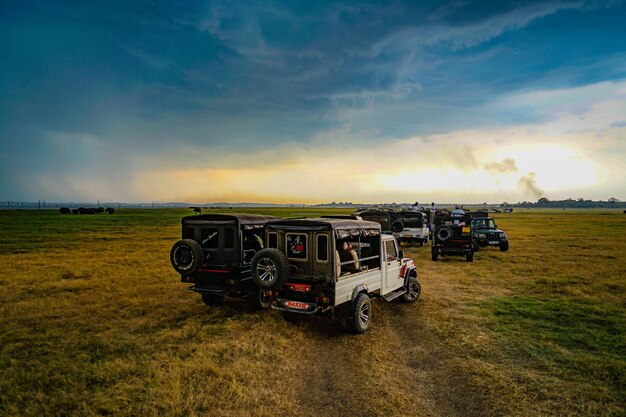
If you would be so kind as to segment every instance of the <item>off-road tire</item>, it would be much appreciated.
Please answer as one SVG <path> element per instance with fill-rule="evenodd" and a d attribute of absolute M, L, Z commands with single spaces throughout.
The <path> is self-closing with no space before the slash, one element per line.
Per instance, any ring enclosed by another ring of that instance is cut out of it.
<path fill-rule="evenodd" d="M 437 261 L 438 259 L 438 253 L 434 251 L 431 253 L 432 257 L 432 261 Z"/>
<path fill-rule="evenodd" d="M 347 328 L 352 332 L 358 334 L 363 334 L 369 329 L 372 311 L 371 301 L 367 294 L 363 293 L 359 293 L 351 305 L 350 315 L 346 320 Z"/>
<path fill-rule="evenodd" d="M 473 262 L 474 256 L 474 254 L 473 253 L 470 253 L 466 254 L 466 261 L 469 262 Z"/>
<path fill-rule="evenodd" d="M 509 242 L 507 241 L 503 242 L 502 241 L 499 245 L 499 250 L 503 252 L 508 251 L 509 247 Z"/>
<path fill-rule="evenodd" d="M 393 222 L 391 226 L 392 232 L 393 232 L 397 233 L 402 231 L 404 229 L 404 225 L 402 221 L 397 220 Z"/>
<path fill-rule="evenodd" d="M 222 304 L 224 299 L 224 296 L 212 294 L 201 294 L 202 301 L 208 306 L 214 307 L 218 306 Z"/>
<path fill-rule="evenodd" d="M 252 275 L 253 281 L 260 289 L 272 289 L 280 287 L 285 281 L 289 274 L 289 268 L 288 261 L 285 255 L 277 249 L 273 248 L 266 248 L 256 253 L 252 260 Z"/>
<path fill-rule="evenodd" d="M 173 246 L 170 252 L 170 261 L 175 270 L 182 275 L 189 275 L 195 273 L 200 266 L 202 265 L 204 256 L 202 248 L 199 243 L 191 239 L 183 239 L 176 242 Z"/>
<path fill-rule="evenodd" d="M 437 239 L 442 242 L 444 242 L 450 239 L 453 235 L 453 229 L 448 226 L 442 226 L 437 230 L 436 235 Z"/>
<path fill-rule="evenodd" d="M 408 283 L 408 292 L 400 296 L 400 300 L 405 303 L 411 303 L 417 301 L 421 293 L 421 286 L 417 278 L 410 277 Z"/>

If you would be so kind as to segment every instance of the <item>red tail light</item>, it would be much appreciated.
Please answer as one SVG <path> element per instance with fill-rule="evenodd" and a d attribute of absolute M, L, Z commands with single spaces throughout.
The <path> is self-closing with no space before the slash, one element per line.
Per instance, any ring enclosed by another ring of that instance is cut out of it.
<path fill-rule="evenodd" d="M 305 292 L 309 292 L 312 290 L 312 286 L 307 284 L 303 284 L 287 283 L 286 285 L 288 289 L 292 291 Z"/>

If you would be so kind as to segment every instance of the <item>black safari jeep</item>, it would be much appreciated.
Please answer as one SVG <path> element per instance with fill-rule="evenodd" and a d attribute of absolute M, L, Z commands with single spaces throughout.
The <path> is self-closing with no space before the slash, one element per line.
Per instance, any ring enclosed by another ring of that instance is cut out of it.
<path fill-rule="evenodd" d="M 439 255 L 448 255 L 465 256 L 468 262 L 473 262 L 474 254 L 474 249 L 472 239 L 472 218 L 468 215 L 444 215 L 435 216 L 435 226 L 432 243 L 432 260 L 437 262 Z"/>
<path fill-rule="evenodd" d="M 183 217 L 182 222 L 182 239 L 174 244 L 170 253 L 171 264 L 181 276 L 181 281 L 194 284 L 189 289 L 201 294 L 203 301 L 208 305 L 218 305 L 226 296 L 249 298 L 257 308 L 269 308 L 269 300 L 265 295 L 251 280 L 251 263 L 254 255 L 264 247 L 264 226 L 267 221 L 280 219 L 278 217 L 248 214 L 202 214 Z"/>
<path fill-rule="evenodd" d="M 478 251 L 480 247 L 493 246 L 499 247 L 500 251 L 507 251 L 509 248 L 509 243 L 506 233 L 498 228 L 494 220 L 494 219 L 488 217 L 487 212 L 476 212 L 471 213 L 472 219 L 473 235 L 474 249 Z"/>
<path fill-rule="evenodd" d="M 254 282 L 260 287 L 267 290 L 266 294 L 272 297 L 272 308 L 280 310 L 286 321 L 294 322 L 306 315 L 318 314 L 338 317 L 344 322 L 347 328 L 356 333 L 363 333 L 368 330 L 372 313 L 371 299 L 380 297 L 387 301 L 397 299 L 409 303 L 417 301 L 421 290 L 414 261 L 404 257 L 394 236 L 381 233 L 380 224 L 368 221 L 333 217 L 321 218 L 290 219 L 268 222 L 265 227 L 266 248 L 258 252 L 252 261 Z"/>

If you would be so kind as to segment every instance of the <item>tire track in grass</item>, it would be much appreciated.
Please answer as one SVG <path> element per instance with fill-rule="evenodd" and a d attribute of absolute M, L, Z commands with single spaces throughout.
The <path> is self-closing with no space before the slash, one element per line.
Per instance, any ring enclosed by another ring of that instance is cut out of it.
<path fill-rule="evenodd" d="M 414 307 L 419 308 L 420 300 L 416 304 L 399 304 L 393 303 L 389 306 L 389 312 L 386 316 L 388 326 L 398 337 L 405 356 L 402 360 L 410 378 L 414 381 L 415 392 L 419 393 L 430 406 L 428 410 L 422 410 L 433 416 L 444 416 L 475 417 L 489 415 L 489 411 L 484 409 L 484 398 L 472 384 L 465 373 L 453 364 L 450 356 L 445 349 L 445 342 L 431 332 L 420 318 L 421 312 Z"/>

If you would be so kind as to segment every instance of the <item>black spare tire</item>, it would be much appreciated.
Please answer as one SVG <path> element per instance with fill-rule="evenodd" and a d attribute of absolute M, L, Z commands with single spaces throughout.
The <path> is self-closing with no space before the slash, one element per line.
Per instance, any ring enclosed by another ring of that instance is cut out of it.
<path fill-rule="evenodd" d="M 271 248 L 261 250 L 255 254 L 252 260 L 252 277 L 255 284 L 262 289 L 270 289 L 277 288 L 286 281 L 289 271 L 288 261 L 285 255 L 279 250 Z"/>
<path fill-rule="evenodd" d="M 182 275 L 187 275 L 195 273 L 202 264 L 203 262 L 203 250 L 199 243 L 191 239 L 183 239 L 175 243 L 172 248 L 170 254 L 170 261 L 175 270 Z"/>
<path fill-rule="evenodd" d="M 395 233 L 401 232 L 404 228 L 404 223 L 398 220 L 393 222 L 391 227 L 393 232 L 397 232 Z"/>
<path fill-rule="evenodd" d="M 446 241 L 451 238 L 453 233 L 452 229 L 448 226 L 443 226 L 438 229 L 436 235 L 439 241 Z"/>

